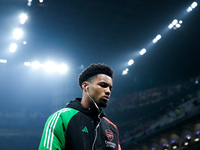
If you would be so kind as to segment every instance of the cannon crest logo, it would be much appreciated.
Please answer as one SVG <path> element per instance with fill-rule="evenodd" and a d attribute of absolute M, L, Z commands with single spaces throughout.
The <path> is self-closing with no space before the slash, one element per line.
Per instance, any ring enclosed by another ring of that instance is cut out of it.
<path fill-rule="evenodd" d="M 110 142 L 111 141 L 115 138 L 114 137 L 113 132 L 111 130 L 107 129 L 105 131 L 106 135 Z"/>

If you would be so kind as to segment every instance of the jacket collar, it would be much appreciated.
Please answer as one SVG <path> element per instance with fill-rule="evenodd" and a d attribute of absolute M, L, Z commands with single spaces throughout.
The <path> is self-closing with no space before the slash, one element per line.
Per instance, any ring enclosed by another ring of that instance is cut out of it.
<path fill-rule="evenodd" d="M 98 117 L 99 113 L 100 115 L 100 119 L 101 118 L 105 116 L 105 114 L 101 108 L 100 109 L 100 114 L 99 112 L 97 108 L 95 107 L 88 108 L 84 108 L 81 104 L 81 98 L 77 98 L 72 101 L 69 102 L 71 103 L 68 103 L 66 107 L 68 107 L 73 108 L 82 112 L 83 113 L 92 117 L 96 117 L 94 118 Z"/>

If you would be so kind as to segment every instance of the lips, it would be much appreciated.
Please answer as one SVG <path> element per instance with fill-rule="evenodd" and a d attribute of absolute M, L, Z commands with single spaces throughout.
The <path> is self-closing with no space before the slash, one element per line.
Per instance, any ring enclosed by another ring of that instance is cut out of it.
<path fill-rule="evenodd" d="M 104 99 L 107 101 L 109 101 L 109 96 L 103 96 L 103 100 Z"/>

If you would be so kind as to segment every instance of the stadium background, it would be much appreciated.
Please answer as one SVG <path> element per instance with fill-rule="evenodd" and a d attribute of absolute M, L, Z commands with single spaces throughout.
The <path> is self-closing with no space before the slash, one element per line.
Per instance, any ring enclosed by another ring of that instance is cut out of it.
<path fill-rule="evenodd" d="M 119 127 L 122 149 L 147 150 L 172 149 L 176 148 L 181 149 L 187 148 L 192 150 L 199 149 L 199 143 L 198 139 L 200 127 L 199 112 L 200 95 L 199 88 L 200 65 L 199 60 L 200 18 L 199 5 L 190 12 L 186 11 L 194 1 L 188 0 L 170 0 L 154 1 L 142 0 L 108 1 L 104 0 L 100 1 L 62 0 L 58 1 L 50 0 L 39 1 L 35 0 L 0 0 L 0 7 L 1 34 L 0 41 L 0 121 L 0 149 L 6 150 L 21 149 L 37 149 L 44 124 L 48 116 L 59 109 L 63 108 L 70 100 L 81 96 L 81 91 L 78 86 L 77 79 L 79 73 L 90 64 L 101 62 L 109 65 L 115 70 L 114 87 L 108 108 L 105 111 L 109 119 Z M 51 60 L 58 64 L 65 63 L 69 69 L 64 73 L 53 72 L 25 65 L 24 62 L 32 62 L 37 61 L 43 64 Z M 12 32 L 16 27 L 24 30 L 21 39 L 15 39 Z M 168 25 L 175 19 L 182 22 L 181 27 L 169 29 Z M 19 17 L 21 13 L 26 13 L 28 18 L 24 24 L 20 24 Z M 17 47 L 16 52 L 11 52 L 10 44 L 16 43 Z M 155 43 L 151 41 L 158 35 L 162 35 L 161 39 Z M 140 49 L 146 48 L 145 55 L 140 55 Z M 122 72 L 128 67 L 128 73 L 122 76 Z M 134 64 L 128 65 L 130 59 L 134 59 Z"/>

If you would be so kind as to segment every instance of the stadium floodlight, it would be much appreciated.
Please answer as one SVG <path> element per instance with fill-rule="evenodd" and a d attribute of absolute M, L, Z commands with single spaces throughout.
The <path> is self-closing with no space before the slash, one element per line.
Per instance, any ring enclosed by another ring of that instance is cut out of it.
<path fill-rule="evenodd" d="M 68 69 L 67 65 L 65 64 L 60 64 L 57 68 L 58 72 L 62 73 L 66 73 Z"/>
<path fill-rule="evenodd" d="M 191 12 L 192 10 L 191 6 L 190 8 L 189 6 L 187 9 L 187 12 Z"/>
<path fill-rule="evenodd" d="M 30 6 L 31 6 L 31 2 L 28 2 L 27 5 Z"/>
<path fill-rule="evenodd" d="M 140 51 L 140 55 L 144 55 L 146 53 L 146 49 L 144 48 Z"/>
<path fill-rule="evenodd" d="M 41 67 L 41 64 L 37 61 L 35 61 L 31 63 L 31 66 L 33 69 L 37 69 Z"/>
<path fill-rule="evenodd" d="M 15 52 L 17 48 L 17 44 L 15 43 L 11 43 L 10 46 L 10 50 L 13 54 Z"/>
<path fill-rule="evenodd" d="M 181 20 L 178 21 L 177 19 L 174 19 L 170 25 L 167 27 L 170 29 L 174 28 L 172 29 L 177 30 L 175 29 L 180 28 L 182 23 L 184 22 Z"/>
<path fill-rule="evenodd" d="M 50 61 L 48 62 L 46 62 L 43 67 L 45 71 L 49 72 L 50 73 L 56 71 L 57 67 L 56 64 Z"/>
<path fill-rule="evenodd" d="M 23 41 L 23 44 L 26 45 L 28 43 L 25 41 Z"/>
<path fill-rule="evenodd" d="M 191 5 L 191 8 L 195 9 L 193 8 L 197 7 L 198 3 L 197 5 L 197 2 L 193 2 Z"/>
<path fill-rule="evenodd" d="M 157 39 L 155 37 L 152 42 L 155 43 L 157 42 Z"/>
<path fill-rule="evenodd" d="M 28 0 L 28 2 L 32 2 L 32 0 Z"/>
<path fill-rule="evenodd" d="M 28 17 L 25 13 L 22 13 L 20 16 L 20 23 L 23 24 L 25 23 Z"/>
<path fill-rule="evenodd" d="M 7 60 L 5 59 L 0 59 L 0 63 L 7 63 Z"/>
<path fill-rule="evenodd" d="M 14 30 L 13 35 L 16 40 L 18 40 L 22 37 L 23 33 L 21 29 L 18 28 Z"/>
<path fill-rule="evenodd" d="M 171 24 L 167 27 L 170 29 L 174 28 L 173 27 L 173 24 Z"/>
<path fill-rule="evenodd" d="M 177 23 L 176 26 L 176 28 L 180 28 L 181 26 L 181 25 Z"/>
<path fill-rule="evenodd" d="M 31 63 L 29 62 L 24 62 L 24 65 L 30 67 L 31 65 Z"/>
<path fill-rule="evenodd" d="M 161 39 L 161 35 L 159 33 L 156 37 L 157 40 L 160 40 Z"/>
<path fill-rule="evenodd" d="M 43 3 L 43 0 L 39 0 L 40 3 Z"/>
<path fill-rule="evenodd" d="M 152 42 L 155 43 L 159 40 L 161 39 L 161 35 L 159 33 L 153 40 Z"/>
<path fill-rule="evenodd" d="M 173 25 L 176 25 L 178 22 L 177 18 L 176 20 L 175 18 L 172 22 Z"/>
<path fill-rule="evenodd" d="M 124 70 L 122 73 L 122 75 L 126 75 L 128 73 Z"/>
<path fill-rule="evenodd" d="M 132 60 L 131 58 L 128 63 L 129 66 L 131 66 L 134 62 L 133 58 Z"/>
<path fill-rule="evenodd" d="M 128 73 L 129 69 L 127 67 L 122 73 L 122 75 L 126 75 Z"/>

